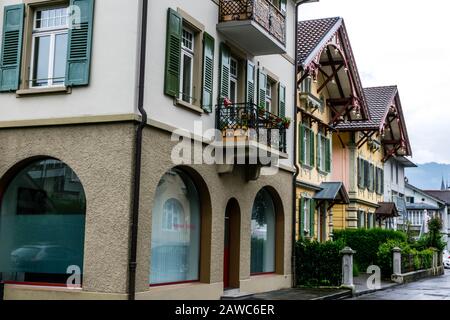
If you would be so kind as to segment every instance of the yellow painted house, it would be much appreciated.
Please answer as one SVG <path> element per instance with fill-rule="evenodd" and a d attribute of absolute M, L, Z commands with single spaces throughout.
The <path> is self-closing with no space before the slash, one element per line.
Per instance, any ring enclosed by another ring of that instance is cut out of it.
<path fill-rule="evenodd" d="M 298 60 L 297 135 L 297 165 L 298 169 L 296 195 L 297 210 L 296 217 L 297 239 L 306 238 L 324 241 L 331 239 L 334 230 L 381 227 L 384 220 L 398 214 L 395 205 L 384 202 L 384 162 L 391 157 L 412 155 L 397 87 L 393 86 L 363 89 L 343 19 L 339 18 L 328 18 L 299 22 L 298 45 Z"/>
<path fill-rule="evenodd" d="M 412 153 L 402 109 L 398 90 L 396 86 L 364 88 L 364 95 L 369 109 L 370 119 L 365 121 L 340 123 L 336 126 L 333 142 L 333 160 L 336 165 L 333 171 L 333 179 L 342 179 L 349 192 L 350 204 L 334 207 L 334 229 L 384 227 L 383 221 L 397 214 L 396 206 L 384 201 L 384 163 L 391 157 L 411 156 Z"/>
<path fill-rule="evenodd" d="M 335 130 L 336 125 L 344 121 L 351 122 L 368 120 L 368 111 L 364 98 L 364 94 L 342 17 L 304 21 L 299 22 L 298 46 L 298 85 L 297 118 L 298 146 L 297 163 L 298 169 L 296 198 L 297 204 L 297 238 L 309 238 L 325 241 L 331 238 L 334 227 L 334 210 L 349 203 L 349 199 L 343 179 L 334 177 L 333 171 L 335 166 L 334 159 L 335 148 L 337 144 Z"/>

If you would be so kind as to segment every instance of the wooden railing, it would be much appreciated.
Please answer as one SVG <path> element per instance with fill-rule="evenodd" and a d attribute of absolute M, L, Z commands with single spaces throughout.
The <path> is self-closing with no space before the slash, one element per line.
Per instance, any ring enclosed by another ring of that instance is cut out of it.
<path fill-rule="evenodd" d="M 220 22 L 247 20 L 252 20 L 256 22 L 281 43 L 284 45 L 286 44 L 286 17 L 281 11 L 268 0 L 220 0 Z"/>

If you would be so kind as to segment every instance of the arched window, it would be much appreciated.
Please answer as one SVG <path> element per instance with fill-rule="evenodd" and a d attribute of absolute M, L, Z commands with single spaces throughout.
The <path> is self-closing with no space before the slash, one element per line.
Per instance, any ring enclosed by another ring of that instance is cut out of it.
<path fill-rule="evenodd" d="M 157 188 L 152 213 L 151 267 L 150 274 L 150 285 L 159 285 L 173 283 L 199 281 L 201 219 L 200 214 L 200 197 L 194 182 L 182 170 L 174 169 L 166 173 L 161 180 Z"/>
<path fill-rule="evenodd" d="M 46 159 L 33 162 L 18 172 L 9 182 L 1 197 L 0 226 L 0 271 L 4 281 L 52 283 L 66 283 L 68 276 L 68 268 L 74 266 L 82 272 L 83 262 L 85 224 L 86 202 L 83 186 L 75 173 L 64 163 L 55 159 Z"/>
<path fill-rule="evenodd" d="M 276 231 L 275 207 L 272 197 L 266 189 L 262 189 L 257 195 L 253 207 L 251 225 L 251 274 L 271 273 L 275 272 L 275 253 Z"/>

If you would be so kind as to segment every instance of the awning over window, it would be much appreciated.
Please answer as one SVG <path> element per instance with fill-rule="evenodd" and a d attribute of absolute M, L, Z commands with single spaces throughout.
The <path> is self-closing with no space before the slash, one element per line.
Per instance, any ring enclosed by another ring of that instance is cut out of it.
<path fill-rule="evenodd" d="M 381 202 L 383 203 L 379 203 L 379 207 L 375 212 L 377 219 L 384 219 L 394 217 L 399 217 L 400 215 L 398 212 L 396 205 L 392 202 L 387 203 L 385 202 Z"/>
<path fill-rule="evenodd" d="M 325 182 L 320 185 L 321 190 L 316 193 L 314 200 L 319 201 L 327 201 L 330 205 L 339 204 L 348 204 L 350 203 L 348 194 L 342 182 Z"/>

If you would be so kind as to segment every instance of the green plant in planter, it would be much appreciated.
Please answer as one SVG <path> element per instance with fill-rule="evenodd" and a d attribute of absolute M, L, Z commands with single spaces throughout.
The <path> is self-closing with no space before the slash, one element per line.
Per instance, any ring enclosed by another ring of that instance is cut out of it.
<path fill-rule="evenodd" d="M 291 125 L 292 119 L 288 117 L 283 117 L 282 119 L 282 123 L 286 129 L 289 129 L 290 125 Z"/>

